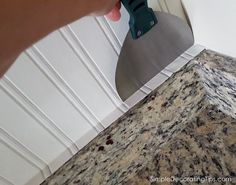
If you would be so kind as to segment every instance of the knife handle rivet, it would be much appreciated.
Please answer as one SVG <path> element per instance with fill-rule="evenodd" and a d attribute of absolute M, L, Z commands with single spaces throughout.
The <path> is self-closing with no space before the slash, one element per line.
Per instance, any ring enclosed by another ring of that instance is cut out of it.
<path fill-rule="evenodd" d="M 138 37 L 142 35 L 142 32 L 139 30 L 137 33 L 137 35 Z"/>
<path fill-rule="evenodd" d="M 152 26 L 156 23 L 153 21 L 151 21 L 150 24 Z"/>

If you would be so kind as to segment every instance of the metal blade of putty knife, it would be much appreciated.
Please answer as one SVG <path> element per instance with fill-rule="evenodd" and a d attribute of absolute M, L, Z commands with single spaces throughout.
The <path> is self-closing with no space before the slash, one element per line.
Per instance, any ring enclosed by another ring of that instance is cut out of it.
<path fill-rule="evenodd" d="M 123 45 L 121 51 L 118 61 L 116 72 L 116 86 L 118 93 L 123 101 L 124 101 L 128 98 L 138 90 L 156 75 L 162 71 L 165 67 L 171 63 L 188 49 L 194 44 L 194 40 L 193 36 L 192 31 L 188 25 L 181 19 L 173 15 L 167 13 L 161 12 L 155 12 L 158 21 L 156 25 L 150 28 L 150 30 L 146 30 L 146 34 L 144 34 L 140 37 L 136 38 L 135 33 L 131 28 L 126 37 Z M 126 0 L 129 1 L 137 1 L 135 0 Z M 131 20 L 132 22 L 132 15 Z"/>

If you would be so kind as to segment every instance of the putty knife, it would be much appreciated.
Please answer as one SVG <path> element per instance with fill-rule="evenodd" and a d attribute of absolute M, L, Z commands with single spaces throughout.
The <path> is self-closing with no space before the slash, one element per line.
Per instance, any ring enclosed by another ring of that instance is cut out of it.
<path fill-rule="evenodd" d="M 130 14 L 130 19 L 129 23 L 130 29 L 123 44 L 119 58 L 116 71 L 116 88 L 122 100 L 126 100 L 128 98 L 172 62 L 194 44 L 194 40 L 192 32 L 189 26 L 182 19 L 170 14 L 162 12 L 153 12 L 152 8 L 148 8 L 147 0 L 122 0 L 123 4 Z"/>

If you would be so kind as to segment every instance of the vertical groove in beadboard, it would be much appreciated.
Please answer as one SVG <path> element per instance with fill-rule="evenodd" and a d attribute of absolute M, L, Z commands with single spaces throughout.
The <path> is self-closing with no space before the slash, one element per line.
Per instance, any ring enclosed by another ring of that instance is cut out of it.
<path fill-rule="evenodd" d="M 164 3 L 166 7 L 168 13 L 170 13 L 170 8 L 169 10 L 168 4 L 166 0 L 164 0 Z"/>
<path fill-rule="evenodd" d="M 102 18 L 101 16 L 99 21 L 99 18 L 95 18 L 95 20 L 105 36 L 107 40 L 110 44 L 113 49 L 115 45 L 118 46 L 117 54 L 118 58 L 121 50 L 122 44 L 113 30 L 109 23 L 105 17 L 106 16 L 102 16 Z M 122 102 L 122 106 L 126 107 L 127 109 L 131 108 L 124 102 Z M 111 35 L 111 37 L 108 36 Z M 100 21 L 101 20 L 103 21 Z"/>
<path fill-rule="evenodd" d="M 105 15 L 104 17 L 103 15 L 102 19 L 107 27 L 107 28 L 110 32 L 115 42 L 116 42 L 120 49 L 121 49 L 122 45 L 121 41 L 120 40 L 113 29 L 111 25 Z"/>
<path fill-rule="evenodd" d="M 116 52 L 117 56 L 119 57 L 122 45 L 122 44 L 115 33 L 107 20 L 103 15 L 100 19 L 96 17 L 94 18 L 96 22 L 100 28 L 110 45 L 113 49 L 117 48 L 115 52 Z M 130 108 L 126 103 L 122 101 L 122 105 L 120 106 L 124 106 L 126 108 L 125 112 Z M 110 87 L 114 92 L 115 91 L 115 95 L 117 95 L 119 96 L 115 90 L 113 88 L 114 87 Z M 117 98 L 120 99 L 120 97 Z"/>
<path fill-rule="evenodd" d="M 19 99 L 19 97 L 18 97 L 11 92 L 11 90 L 9 90 L 8 86 L 3 83 L 6 81 L 2 80 L 0 83 L 0 87 L 6 94 L 8 96 L 24 111 L 33 119 L 43 128 L 51 135 L 61 144 L 65 147 L 65 149 L 69 151 L 72 157 L 75 152 L 69 148 L 65 142 L 59 137 L 49 128 L 48 128 L 47 124 L 45 124 L 40 118 L 42 117 L 32 111 L 33 109 L 25 102 Z"/>
<path fill-rule="evenodd" d="M 70 26 L 68 26 L 60 30 L 61 35 L 74 52 L 76 55 L 87 69 L 91 75 L 96 81 L 101 88 L 115 106 L 117 108 L 124 113 L 125 112 L 129 109 L 128 105 L 125 104 L 120 98 L 118 94 L 114 89 L 105 76 L 99 68 L 82 43 L 73 30 Z M 73 45 L 73 41 L 77 44 L 75 45 L 74 43 Z M 122 107 L 119 106 L 121 105 Z"/>
<path fill-rule="evenodd" d="M 9 182 L 11 181 L 7 179 L 0 175 L 0 183 L 1 181 L 8 185 L 16 185 L 14 184 L 11 182 Z"/>
<path fill-rule="evenodd" d="M 118 58 L 121 50 L 122 45 L 117 37 L 115 33 L 111 27 L 109 23 L 105 17 L 106 16 L 103 16 L 99 18 L 96 17 L 94 18 L 99 27 L 103 33 L 103 34 L 106 38 L 110 45 L 116 53 Z M 126 108 L 123 112 L 124 114 L 129 108 L 129 107 L 126 103 L 122 101 L 122 104 L 118 107 L 123 106 Z M 113 87 L 109 87 L 112 88 L 113 90 Z"/>
<path fill-rule="evenodd" d="M 116 53 L 117 55 L 118 57 L 121 49 L 121 44 L 119 40 L 111 27 L 107 20 L 104 16 L 100 17 L 96 17 L 94 18 L 99 27 L 102 31 L 107 40 Z"/>
<path fill-rule="evenodd" d="M 69 147 L 72 147 L 71 152 L 73 154 L 74 154 L 79 151 L 79 148 L 75 145 L 73 140 L 60 129 L 54 121 L 36 104 L 19 89 L 14 82 L 13 82 L 5 75 L 2 79 L 17 95 L 23 99 L 25 103 L 27 103 L 29 107 L 30 107 L 39 115 L 45 120 L 48 125 L 50 125 L 50 128 L 54 130 L 54 131 L 51 132 L 56 132 L 59 136 L 65 140 L 64 142 L 66 145 L 69 144 Z"/>
<path fill-rule="evenodd" d="M 0 138 L 0 142 L 16 154 L 25 161 L 32 166 L 39 170 L 41 175 L 43 179 L 46 179 L 47 177 L 44 173 L 42 169 L 36 164 L 23 155 L 23 154 L 16 149 Z"/>
<path fill-rule="evenodd" d="M 28 50 L 26 52 L 27 56 L 31 59 L 36 66 L 45 76 L 58 90 L 75 109 L 85 120 L 87 120 L 89 125 L 98 133 L 105 129 L 104 128 L 100 121 L 94 115 L 89 109 L 81 100 L 74 91 L 60 75 L 49 62 L 47 58 L 42 54 L 36 46 L 31 47 L 32 52 Z M 40 60 L 40 61 L 34 57 L 37 56 Z M 46 71 L 48 70 L 49 72 Z"/>
<path fill-rule="evenodd" d="M 52 66 L 48 60 L 40 51 L 35 45 L 34 47 L 33 45 L 32 50 L 36 56 L 38 56 L 45 65 L 56 78 L 58 82 L 59 82 L 63 85 L 64 89 L 68 91 L 69 93 L 76 101 L 84 110 L 85 112 L 83 113 L 85 117 L 86 116 L 91 116 L 92 118 L 95 122 L 95 124 L 98 124 L 98 129 L 101 129 L 96 131 L 101 132 L 104 128 L 97 116 L 93 113 L 90 109 L 82 100 L 69 84 L 66 82 L 56 69 Z M 81 114 L 82 114 L 81 110 L 80 113 Z M 58 85 L 59 87 L 59 84 Z"/>
<path fill-rule="evenodd" d="M 161 11 L 165 11 L 164 10 L 161 4 L 160 0 L 157 0 L 157 2 L 159 6 Z"/>
<path fill-rule="evenodd" d="M 13 147 L 15 151 L 16 149 L 22 155 L 26 157 L 28 161 L 30 161 L 40 168 L 44 175 L 44 177 L 47 177 L 51 175 L 52 173 L 52 171 L 46 162 L 33 152 L 24 145 L 17 140 L 17 139 L 12 136 L 6 131 L 4 129 L 0 128 L 0 138 L 3 142 L 8 143 L 9 146 L 10 144 L 6 141 L 7 140 L 3 141 L 5 139 L 1 138 L 1 136 L 5 137 L 8 140 L 13 143 L 17 146 L 17 148 L 11 145 L 11 147 L 12 149 Z M 19 151 L 20 149 L 21 151 L 21 152 Z M 38 163 L 39 165 L 36 164 Z"/>

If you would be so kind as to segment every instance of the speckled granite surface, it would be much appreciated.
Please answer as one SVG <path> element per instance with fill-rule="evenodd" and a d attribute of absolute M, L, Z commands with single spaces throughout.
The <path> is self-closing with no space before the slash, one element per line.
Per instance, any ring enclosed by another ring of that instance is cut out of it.
<path fill-rule="evenodd" d="M 219 55 L 211 51 L 204 51 L 197 57 L 148 96 L 134 107 L 125 115 L 115 122 L 84 148 L 53 175 L 44 182 L 43 185 L 49 184 L 52 185 L 100 185 L 104 184 L 108 185 L 125 184 L 123 185 L 174 184 L 198 184 L 198 182 L 179 181 L 159 183 L 156 179 L 160 177 L 202 177 L 231 177 L 231 182 L 219 182 L 210 183 L 206 181 L 202 184 L 234 184 L 236 175 L 236 61 L 229 57 Z"/>

